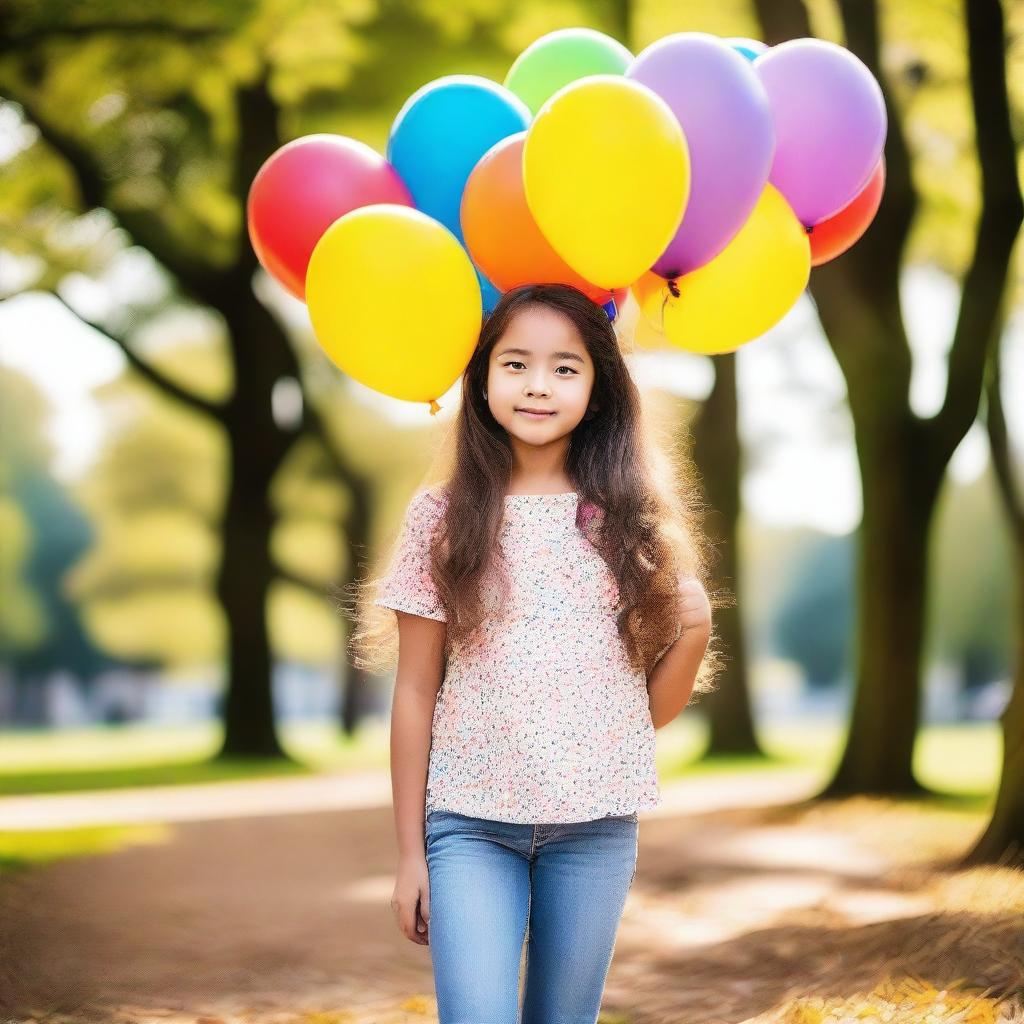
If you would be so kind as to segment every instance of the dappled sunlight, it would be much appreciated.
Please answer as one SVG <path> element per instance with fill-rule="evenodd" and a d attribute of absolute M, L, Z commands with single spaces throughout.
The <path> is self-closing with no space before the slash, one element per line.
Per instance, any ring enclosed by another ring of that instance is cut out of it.
<path fill-rule="evenodd" d="M 346 900 L 357 901 L 380 906 L 390 911 L 390 901 L 394 890 L 395 880 L 393 873 L 366 876 L 356 879 L 346 884 L 339 883 L 337 890 Z"/>
<path fill-rule="evenodd" d="M 1012 1020 L 997 1017 L 997 1000 L 1021 989 L 1024 973 L 1024 871 L 1007 867 L 941 871 L 932 862 L 937 844 L 914 840 L 944 830 L 953 812 L 920 804 L 896 833 L 888 836 L 890 820 L 900 822 L 900 801 L 857 800 L 721 811 L 701 818 L 649 823 L 637 878 L 622 924 L 609 996 L 644 1022 L 748 1022 L 760 1024 L 840 1024 L 859 1020 L 936 1024 Z M 982 823 L 983 811 L 954 813 L 963 839 Z M 967 991 L 942 1000 L 936 993 L 960 985 Z M 976 998 L 987 988 L 990 1000 Z"/>
<path fill-rule="evenodd" d="M 876 986 L 872 991 L 837 1000 L 816 996 L 796 1000 L 779 1010 L 752 1020 L 746 1024 L 842 1024 L 846 1022 L 875 1021 L 886 1024 L 1016 1024 L 1024 1019 L 1024 1008 L 1019 1000 L 998 1000 L 964 990 L 954 982 L 940 988 L 925 980 L 912 977 L 898 977 Z"/>

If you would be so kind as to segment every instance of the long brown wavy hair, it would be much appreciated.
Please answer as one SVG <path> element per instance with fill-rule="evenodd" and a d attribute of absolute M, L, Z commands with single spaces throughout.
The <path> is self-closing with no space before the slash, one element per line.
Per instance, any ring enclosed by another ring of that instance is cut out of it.
<path fill-rule="evenodd" d="M 708 574 L 713 548 L 698 525 L 706 508 L 698 495 L 696 475 L 681 438 L 653 440 L 637 387 L 624 360 L 617 333 L 604 309 L 571 285 L 534 283 L 504 293 L 482 327 L 475 350 L 462 376 L 461 405 L 424 486 L 445 503 L 431 545 L 431 571 L 447 625 L 446 653 L 474 637 L 485 615 L 481 583 L 493 567 L 500 574 L 504 568 L 496 562 L 504 505 L 513 467 L 511 442 L 484 399 L 491 352 L 512 321 L 525 308 L 541 304 L 559 312 L 573 323 L 594 363 L 595 377 L 590 405 L 597 408 L 572 431 L 564 469 L 579 496 L 577 525 L 613 572 L 619 590 L 618 631 L 633 669 L 647 673 L 676 638 L 680 613 L 677 589 L 681 575 L 699 578 L 716 606 Z M 373 604 L 386 572 L 352 585 L 355 628 L 348 641 L 349 654 L 356 666 L 373 671 L 391 668 L 397 656 L 397 617 L 392 610 Z M 714 631 L 694 687 L 695 695 L 712 691 L 721 664 Z"/>

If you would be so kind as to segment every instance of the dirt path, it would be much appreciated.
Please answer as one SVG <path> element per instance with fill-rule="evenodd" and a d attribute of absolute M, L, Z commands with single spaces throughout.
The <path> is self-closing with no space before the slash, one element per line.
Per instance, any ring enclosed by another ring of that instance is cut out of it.
<path fill-rule="evenodd" d="M 389 905 L 395 856 L 391 810 L 368 796 L 381 781 L 354 780 L 364 803 L 348 808 L 334 786 L 303 779 L 257 784 L 277 810 L 269 814 L 246 783 L 202 787 L 203 813 L 181 814 L 162 842 L 62 862 L 0 880 L 0 1017 L 95 1019 L 193 1021 L 201 1017 L 260 1022 L 307 1020 L 314 1024 L 435 1020 L 429 949 L 405 941 L 393 924 Z M 814 791 L 815 779 L 801 773 L 689 779 L 664 788 L 665 807 L 642 818 L 639 866 L 620 931 L 605 998 L 605 1017 L 643 1024 L 711 1024 L 749 1020 L 793 995 L 812 991 L 837 996 L 880 979 L 888 967 L 916 971 L 944 984 L 969 975 L 972 983 L 1024 990 L 1024 883 L 1007 871 L 968 876 L 936 870 L 921 857 L 953 855 L 975 835 L 980 822 L 958 814 L 938 824 L 947 850 L 923 850 L 911 831 L 899 842 L 905 815 L 884 822 L 882 805 L 851 804 L 839 824 L 826 808 L 790 809 L 791 802 Z M 136 795 L 95 794 L 64 812 L 79 821 L 90 800 L 96 820 L 108 820 L 118 806 L 129 820 L 143 820 Z M 149 818 L 170 808 L 149 794 Z M 0 821 L 9 820 L 13 804 L 0 800 Z M 314 789 L 332 806 L 317 810 Z"/>

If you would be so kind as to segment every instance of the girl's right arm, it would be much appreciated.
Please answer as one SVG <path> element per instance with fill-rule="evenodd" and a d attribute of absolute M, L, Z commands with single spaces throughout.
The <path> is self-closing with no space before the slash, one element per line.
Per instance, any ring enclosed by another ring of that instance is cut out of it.
<path fill-rule="evenodd" d="M 399 858 L 395 888 L 391 904 L 398 917 L 399 927 L 410 941 L 428 945 L 429 888 L 425 854 L 424 811 L 433 715 L 444 672 L 444 657 L 447 626 L 445 622 L 397 610 L 399 629 L 399 656 L 391 716 L 390 759 L 393 799 Z"/>

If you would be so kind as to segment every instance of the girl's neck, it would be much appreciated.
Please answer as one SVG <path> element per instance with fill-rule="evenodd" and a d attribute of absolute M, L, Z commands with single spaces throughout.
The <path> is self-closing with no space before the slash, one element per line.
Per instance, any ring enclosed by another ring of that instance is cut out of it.
<path fill-rule="evenodd" d="M 572 482 L 567 480 L 558 482 L 537 482 L 531 483 L 527 481 L 511 484 L 505 496 L 524 496 L 565 495 L 578 493 L 574 490 Z"/>

